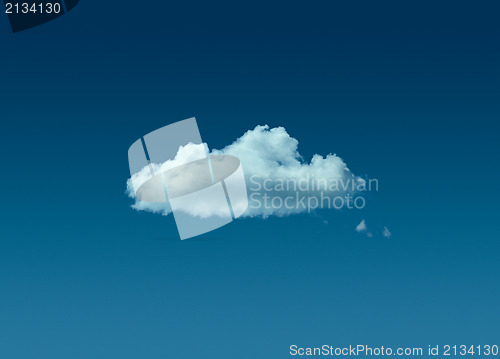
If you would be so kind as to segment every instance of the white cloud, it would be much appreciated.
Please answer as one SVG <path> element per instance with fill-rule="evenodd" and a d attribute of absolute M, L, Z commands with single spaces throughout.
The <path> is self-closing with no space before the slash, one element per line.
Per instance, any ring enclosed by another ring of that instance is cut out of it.
<path fill-rule="evenodd" d="M 213 150 L 211 154 L 222 155 L 233 155 L 240 159 L 246 179 L 249 199 L 249 206 L 244 216 L 257 216 L 266 217 L 271 215 L 284 216 L 296 213 L 309 212 L 317 204 L 323 208 L 337 208 L 333 203 L 333 198 L 360 194 L 366 186 L 366 181 L 352 174 L 341 158 L 334 154 L 323 156 L 317 154 L 313 156 L 310 162 L 304 162 L 298 151 L 298 140 L 290 136 L 283 127 L 270 128 L 266 125 L 248 131 L 232 143 L 221 150 Z M 165 170 L 198 158 L 202 153 L 201 145 L 189 144 L 180 148 L 175 159 L 162 164 L 153 164 L 154 170 Z M 137 200 L 132 207 L 138 210 L 144 210 L 158 213 L 167 214 L 171 212 L 170 206 L 166 203 L 156 203 L 142 202 Z M 135 191 L 138 187 L 137 183 L 143 183 L 149 174 L 150 169 L 146 167 L 127 181 L 127 192 L 131 198 L 135 198 Z M 182 178 L 178 185 L 181 186 L 196 180 L 196 176 L 190 179 Z M 270 202 L 265 205 L 265 196 L 269 196 Z M 304 202 L 299 201 L 299 197 L 307 198 Z M 161 192 L 154 195 L 162 196 Z M 333 205 L 327 206 L 328 202 Z"/>
<path fill-rule="evenodd" d="M 384 237 L 389 238 L 393 235 L 391 233 L 387 227 L 384 227 L 383 233 L 382 233 Z"/>
<path fill-rule="evenodd" d="M 356 231 L 359 232 L 365 232 L 367 230 L 367 226 L 365 220 L 363 219 L 356 227 Z"/>

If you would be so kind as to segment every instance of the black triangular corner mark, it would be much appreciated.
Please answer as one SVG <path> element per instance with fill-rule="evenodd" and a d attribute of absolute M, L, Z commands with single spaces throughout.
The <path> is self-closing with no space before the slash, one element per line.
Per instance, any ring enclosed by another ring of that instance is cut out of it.
<path fill-rule="evenodd" d="M 68 12 L 74 8 L 79 2 L 79 0 L 63 0 L 66 6 L 66 11 Z"/>

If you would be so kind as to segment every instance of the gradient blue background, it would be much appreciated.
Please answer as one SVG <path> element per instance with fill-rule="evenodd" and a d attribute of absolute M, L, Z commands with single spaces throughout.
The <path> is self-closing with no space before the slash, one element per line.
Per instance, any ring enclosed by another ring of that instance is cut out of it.
<path fill-rule="evenodd" d="M 497 1 L 471 2 L 331 2 L 180 2 L 82 1 L 74 10 L 53 22 L 12 35 L 6 16 L 0 16 L 1 113 L 1 176 L 2 196 L 0 237 L 0 358 L 287 358 L 289 346 L 368 344 L 373 345 L 500 344 L 500 267 L 498 170 L 500 115 L 500 7 Z M 173 218 L 135 212 L 124 192 L 128 172 L 127 149 L 138 137 L 163 125 L 196 115 L 203 138 L 213 148 L 221 148 L 257 125 L 284 126 L 299 142 L 299 150 L 307 161 L 314 154 L 338 153 L 354 173 L 380 179 L 380 191 L 372 195 L 365 211 L 323 211 L 310 216 L 239 220 L 199 239 L 180 242 Z M 353 231 L 363 217 L 378 233 L 370 239 Z M 384 225 L 394 234 L 389 240 L 379 234 Z"/>

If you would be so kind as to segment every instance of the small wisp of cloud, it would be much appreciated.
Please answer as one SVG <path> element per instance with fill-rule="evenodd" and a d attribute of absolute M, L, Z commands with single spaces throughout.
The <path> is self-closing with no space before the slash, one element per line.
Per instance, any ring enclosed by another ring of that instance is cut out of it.
<path fill-rule="evenodd" d="M 365 220 L 363 219 L 356 227 L 356 231 L 359 232 L 363 232 L 367 231 L 367 226 Z"/>
<path fill-rule="evenodd" d="M 365 219 L 361 219 L 363 220 L 355 227 L 356 232 L 361 233 L 365 233 L 368 238 L 372 238 L 373 237 L 373 233 L 370 231 L 368 231 L 368 227 L 366 223 Z M 392 235 L 388 228 L 386 227 L 385 226 L 382 232 L 382 235 L 387 238 L 390 238 Z"/>

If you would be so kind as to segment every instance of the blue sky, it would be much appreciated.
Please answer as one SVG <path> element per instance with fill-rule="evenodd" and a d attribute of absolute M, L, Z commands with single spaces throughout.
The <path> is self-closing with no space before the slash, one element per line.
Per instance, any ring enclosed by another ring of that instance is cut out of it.
<path fill-rule="evenodd" d="M 498 171 L 500 29 L 497 4 L 492 1 L 474 5 L 462 2 L 424 3 L 409 6 L 400 2 L 347 4 L 282 2 L 271 4 L 202 3 L 148 4 L 82 1 L 70 13 L 40 27 L 12 35 L 6 17 L 0 17 L 1 64 L 2 182 L 4 202 L 0 230 L 0 357 L 13 358 L 138 358 L 224 358 L 287 357 L 289 345 L 348 344 L 366 343 L 374 345 L 485 344 L 499 339 L 499 298 Z M 364 211 L 327 211 L 281 218 L 244 218 L 193 241 L 179 241 L 173 218 L 134 211 L 124 189 L 128 173 L 127 149 L 138 137 L 160 127 L 195 115 L 204 140 L 219 150 L 256 125 L 283 126 L 299 143 L 299 151 L 307 162 L 315 154 L 337 153 L 355 174 L 380 179 L 380 191 L 371 196 Z M 372 238 L 354 231 L 362 219 L 379 233 Z M 386 225 L 393 235 L 389 240 L 380 235 Z"/>

